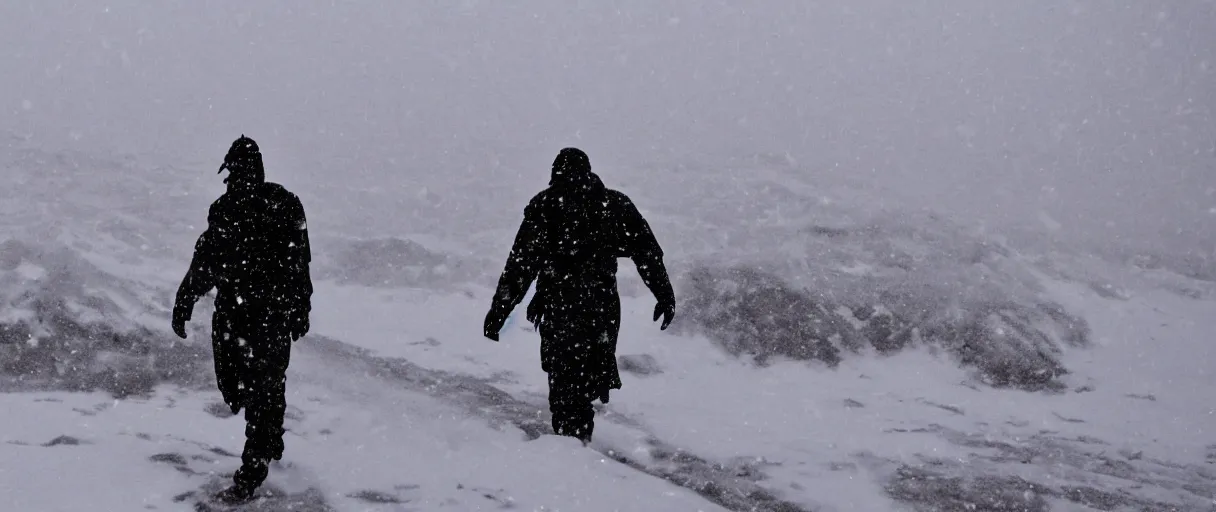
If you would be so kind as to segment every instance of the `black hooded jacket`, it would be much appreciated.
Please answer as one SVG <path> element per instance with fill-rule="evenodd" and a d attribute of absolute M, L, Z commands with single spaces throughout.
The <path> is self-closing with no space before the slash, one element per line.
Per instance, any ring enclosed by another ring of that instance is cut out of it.
<path fill-rule="evenodd" d="M 663 260 L 663 252 L 646 221 L 628 196 L 618 191 L 606 188 L 598 176 L 591 171 L 582 152 L 572 162 L 556 162 L 549 187 L 532 198 L 527 207 L 499 282 L 486 323 L 486 331 L 497 333 L 511 312 L 522 300 L 533 280 L 537 280 L 537 293 L 533 300 L 541 317 L 542 361 L 546 371 L 557 369 L 576 347 L 587 347 L 588 342 L 603 340 L 606 352 L 614 353 L 619 324 L 620 306 L 616 280 L 617 258 L 633 259 L 643 281 L 661 304 L 674 304 L 674 293 Z M 619 377 L 608 376 L 619 384 Z"/>
<path fill-rule="evenodd" d="M 311 256 L 305 211 L 298 197 L 278 184 L 264 181 L 260 153 L 243 159 L 230 154 L 225 164 L 232 172 L 226 181 L 229 190 L 211 205 L 208 216 L 208 227 L 197 240 L 191 265 L 177 292 L 174 317 L 188 319 L 194 303 L 212 288 L 217 289 L 216 304 L 217 315 L 238 309 L 262 312 L 277 323 L 269 327 L 295 331 L 306 331 L 313 289 L 309 268 Z"/>

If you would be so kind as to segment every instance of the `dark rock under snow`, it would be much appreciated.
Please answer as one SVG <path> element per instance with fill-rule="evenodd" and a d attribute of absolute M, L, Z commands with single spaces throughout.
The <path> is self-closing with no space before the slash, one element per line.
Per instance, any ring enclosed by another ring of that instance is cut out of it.
<path fill-rule="evenodd" d="M 1046 297 L 1030 265 L 1002 245 L 942 227 L 920 230 L 887 221 L 857 229 L 815 226 L 786 242 L 783 252 L 804 251 L 801 260 L 778 254 L 767 260 L 759 256 L 747 260 L 726 262 L 707 259 L 696 263 L 683 275 L 677 329 L 705 335 L 731 354 L 752 358 L 761 365 L 776 358 L 819 361 L 833 368 L 845 357 L 866 353 L 890 355 L 915 346 L 945 351 L 987 385 L 1031 390 L 1064 389 L 1059 377 L 1069 373 L 1059 360 L 1064 347 L 1089 345 L 1089 324 Z"/>

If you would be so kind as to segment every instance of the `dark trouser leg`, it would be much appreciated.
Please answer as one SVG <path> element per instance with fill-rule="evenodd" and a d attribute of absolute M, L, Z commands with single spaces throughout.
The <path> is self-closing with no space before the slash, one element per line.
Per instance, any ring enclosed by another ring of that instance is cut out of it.
<path fill-rule="evenodd" d="M 577 369 L 561 369 L 549 373 L 549 398 L 554 434 L 578 438 L 585 443 L 590 441 L 594 428 L 594 409 L 591 402 L 595 399 L 591 376 Z"/>
<path fill-rule="evenodd" d="M 271 460 L 281 459 L 284 448 L 283 436 L 284 432 L 283 425 L 286 407 L 285 394 L 285 376 L 290 354 L 290 340 L 272 338 L 255 341 L 264 345 L 245 352 L 250 359 L 245 377 L 246 441 L 242 455 L 242 467 L 236 472 L 234 479 L 237 485 L 252 488 L 262 485 L 268 474 L 268 465 Z"/>
<path fill-rule="evenodd" d="M 549 376 L 549 397 L 553 428 L 556 434 L 575 437 L 589 443 L 593 433 L 595 411 L 592 405 L 593 400 L 602 399 L 607 402 L 608 389 L 621 387 L 615 377 L 615 364 L 613 352 L 620 307 L 615 301 L 615 291 L 605 295 L 609 300 L 592 300 L 555 296 L 557 303 L 574 302 L 579 306 L 547 309 L 540 326 L 542 368 Z"/>
<path fill-rule="evenodd" d="M 241 379 L 246 372 L 245 368 L 247 359 L 245 352 L 235 339 L 240 326 L 236 325 L 234 316 L 218 310 L 213 316 L 212 325 L 212 334 L 214 365 L 218 388 L 224 401 L 230 408 L 233 414 L 237 414 L 243 406 Z"/>

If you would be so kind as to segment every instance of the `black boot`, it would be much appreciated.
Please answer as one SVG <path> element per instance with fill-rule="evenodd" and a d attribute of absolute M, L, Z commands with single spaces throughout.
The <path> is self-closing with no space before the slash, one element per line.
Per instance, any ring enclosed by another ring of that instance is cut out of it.
<path fill-rule="evenodd" d="M 235 484 L 219 492 L 214 495 L 215 500 L 221 503 L 231 505 L 246 503 L 253 499 L 256 488 L 252 488 L 245 485 Z"/>
<path fill-rule="evenodd" d="M 269 437 L 262 442 L 259 447 L 259 452 L 262 456 L 270 460 L 281 461 L 283 456 L 285 447 L 283 437 L 280 433 L 281 435 Z"/>
<path fill-rule="evenodd" d="M 594 427 L 593 414 L 579 415 L 586 419 L 574 419 L 579 417 L 573 416 L 558 413 L 553 416 L 552 425 L 555 434 L 560 436 L 573 437 L 582 441 L 585 446 L 590 444 Z"/>
<path fill-rule="evenodd" d="M 234 484 L 230 489 L 239 496 L 245 494 L 252 495 L 255 490 L 265 481 L 269 472 L 269 459 L 252 459 L 245 462 L 234 474 Z"/>

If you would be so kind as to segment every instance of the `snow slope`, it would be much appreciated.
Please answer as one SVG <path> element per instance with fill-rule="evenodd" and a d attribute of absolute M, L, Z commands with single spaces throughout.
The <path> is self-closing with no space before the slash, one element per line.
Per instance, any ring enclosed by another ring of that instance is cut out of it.
<path fill-rule="evenodd" d="M 537 335 L 523 319 L 513 321 L 498 344 L 480 337 L 480 325 L 497 272 L 522 205 L 491 202 L 478 211 L 463 211 L 447 230 L 419 234 L 385 230 L 375 240 L 352 240 L 341 224 L 358 224 L 367 212 L 315 222 L 319 273 L 311 335 L 296 344 L 289 376 L 287 452 L 254 510 L 969 510 L 1212 510 L 1216 503 L 1212 336 L 1216 305 L 1212 282 L 1074 253 L 1024 254 L 994 238 L 880 204 L 883 192 L 838 179 L 812 189 L 791 169 L 717 171 L 604 170 L 607 181 L 627 184 L 668 248 L 683 298 L 688 296 L 688 270 L 703 265 L 742 265 L 766 269 L 795 286 L 832 291 L 842 304 L 867 303 L 887 290 L 922 290 L 928 281 L 958 293 L 961 311 L 994 289 L 1019 306 L 1047 300 L 1086 321 L 1088 344 L 1074 346 L 1049 338 L 1043 347 L 1069 372 L 1059 377 L 1062 388 L 1030 391 L 978 381 L 949 347 L 926 339 L 887 354 L 842 346 L 835 366 L 781 356 L 759 364 L 723 349 L 725 341 L 695 325 L 665 334 L 649 321 L 652 304 L 628 262 L 622 263 L 623 323 L 620 347 L 625 385 L 602 410 L 592 447 L 550 436 Z M 225 416 L 209 377 L 207 305 L 199 305 L 185 344 L 167 333 L 169 300 L 205 213 L 207 185 L 198 185 L 189 170 L 149 166 L 138 161 L 24 149 L 6 154 L 5 173 L 23 188 L 4 191 L 6 243 L 0 257 L 3 372 L 11 384 L 0 397 L 9 417 L 0 427 L 0 500 L 16 510 L 189 510 L 236 469 L 244 434 L 241 420 Z M 460 184 L 436 184 L 429 189 L 449 197 Z M 64 321 L 48 322 L 38 311 L 59 311 Z M 37 356 L 43 365 L 13 365 Z"/>

